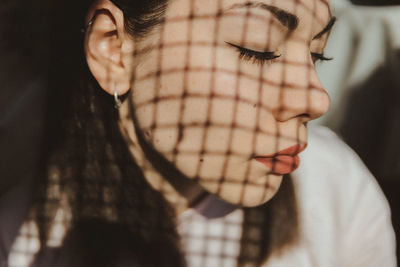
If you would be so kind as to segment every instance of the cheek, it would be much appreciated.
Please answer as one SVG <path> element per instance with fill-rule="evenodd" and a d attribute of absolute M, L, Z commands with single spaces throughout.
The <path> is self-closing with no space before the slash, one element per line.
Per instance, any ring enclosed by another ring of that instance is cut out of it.
<path fill-rule="evenodd" d="M 257 153 L 263 155 L 273 153 L 276 145 L 276 124 L 271 117 L 267 103 L 263 103 L 261 95 L 269 101 L 276 98 L 271 92 L 276 90 L 267 86 L 261 90 L 259 81 L 242 76 L 239 80 L 237 75 L 221 71 L 214 72 L 208 71 L 199 71 L 177 72 L 150 78 L 151 82 L 145 82 L 137 83 L 134 88 L 134 100 L 139 127 L 156 150 L 161 153 L 188 177 L 197 177 L 204 180 L 211 180 L 215 182 L 225 179 L 229 181 L 242 182 L 250 177 L 255 179 L 264 175 L 268 170 L 260 164 L 249 160 L 252 154 Z M 186 82 L 182 82 L 181 76 L 186 76 Z"/>
<path fill-rule="evenodd" d="M 143 77 L 136 80 L 132 86 L 134 103 L 138 126 L 152 146 L 189 178 L 198 178 L 201 185 L 210 192 L 216 194 L 232 203 L 240 203 L 246 206 L 258 205 L 270 199 L 278 189 L 282 178 L 267 174 L 270 169 L 251 158 L 253 154 L 268 155 L 276 152 L 278 143 L 284 148 L 289 147 L 293 143 L 278 142 L 277 132 L 283 130 L 294 134 L 298 133 L 297 129 L 279 129 L 271 112 L 279 101 L 279 90 L 278 86 L 280 75 L 276 75 L 282 67 L 277 63 L 261 75 L 260 68 L 248 67 L 238 73 L 237 56 L 226 57 L 225 50 L 218 51 L 213 62 L 208 49 L 192 49 L 189 63 L 184 60 L 183 51 L 173 50 L 165 50 L 162 58 L 166 62 L 161 67 L 157 64 L 147 64 L 153 68 L 141 68 L 136 77 Z M 273 76 L 269 83 L 259 77 Z"/>

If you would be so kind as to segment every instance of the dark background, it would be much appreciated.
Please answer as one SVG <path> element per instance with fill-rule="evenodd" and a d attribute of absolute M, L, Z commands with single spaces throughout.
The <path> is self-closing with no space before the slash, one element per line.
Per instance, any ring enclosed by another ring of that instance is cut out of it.
<path fill-rule="evenodd" d="M 352 3 L 359 5 L 371 5 L 375 6 L 384 5 L 398 5 L 400 4 L 400 0 L 351 0 Z"/>

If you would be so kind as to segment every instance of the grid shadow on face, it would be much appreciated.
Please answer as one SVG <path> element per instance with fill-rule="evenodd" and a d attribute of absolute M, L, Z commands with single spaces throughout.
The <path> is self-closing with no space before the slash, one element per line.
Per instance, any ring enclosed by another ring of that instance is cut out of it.
<path fill-rule="evenodd" d="M 280 180 L 276 178 L 290 173 L 299 166 L 298 155 L 304 148 L 307 142 L 306 123 L 324 114 L 329 106 L 329 100 L 316 75 L 314 63 L 320 59 L 324 60 L 323 51 L 329 30 L 333 23 L 328 2 L 320 0 L 252 2 L 230 1 L 213 1 L 207 4 L 203 0 L 177 1 L 172 4 L 163 25 L 142 48 L 145 52 L 139 47 L 135 54 L 144 54 L 144 63 L 136 70 L 132 84 L 131 111 L 136 120 L 136 127 L 150 146 L 183 176 L 192 179 L 208 191 L 231 203 L 242 206 L 260 205 L 273 197 L 280 185 Z M 256 266 L 265 251 L 265 240 L 259 237 L 266 234 L 263 229 L 267 223 L 265 210 L 254 209 L 254 213 L 236 213 L 236 220 L 225 217 L 217 221 L 208 221 L 195 215 L 186 216 L 181 230 L 184 246 L 193 266 L 236 266 L 239 258 L 244 262 L 241 266 Z M 295 221 L 293 213 L 287 212 L 287 216 Z M 218 228 L 218 234 L 211 234 Z"/>
<path fill-rule="evenodd" d="M 329 101 L 315 73 L 313 61 L 321 57 L 326 37 L 319 34 L 328 23 L 329 15 L 328 3 L 320 0 L 300 1 L 273 1 L 267 4 L 262 2 L 218 1 L 210 3 L 196 0 L 172 2 L 164 23 L 143 47 L 144 53 L 139 45 L 135 55 L 143 55 L 144 59 L 136 70 L 132 86 L 132 111 L 137 119 L 137 125 L 151 146 L 187 177 L 193 179 L 211 192 L 240 205 L 251 202 L 262 203 L 271 198 L 281 184 L 276 177 L 292 172 L 299 166 L 298 155 L 307 143 L 306 122 L 322 115 L 328 109 Z"/>

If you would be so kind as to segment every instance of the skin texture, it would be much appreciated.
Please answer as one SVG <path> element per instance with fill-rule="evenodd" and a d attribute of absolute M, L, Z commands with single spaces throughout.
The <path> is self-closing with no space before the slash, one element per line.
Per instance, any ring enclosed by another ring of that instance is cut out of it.
<path fill-rule="evenodd" d="M 307 122 L 323 115 L 329 109 L 329 98 L 322 86 L 315 71 L 313 53 L 322 54 L 329 33 L 318 35 L 329 23 L 331 16 L 328 2 L 321 0 L 264 0 L 245 5 L 249 1 L 237 0 L 172 0 L 169 4 L 164 25 L 154 28 L 149 36 L 136 40 L 124 31 L 123 14 L 109 1 L 102 0 L 95 3 L 88 15 L 88 20 L 95 18 L 86 39 L 86 54 L 89 67 L 102 88 L 111 95 L 130 93 L 120 109 L 121 127 L 133 156 L 144 172 L 147 180 L 181 211 L 185 209 L 207 192 L 214 194 L 230 203 L 245 206 L 257 206 L 271 199 L 279 189 L 283 176 L 275 166 L 267 166 L 255 160 L 255 156 L 271 155 L 295 145 L 305 146 L 307 142 Z M 263 52 L 267 51 L 278 58 L 263 61 L 241 53 L 238 46 L 254 51 Z M 276 7 L 297 17 L 296 27 L 276 18 Z M 163 171 L 157 165 L 157 161 L 164 161 L 179 173 Z M 286 173 L 290 173 L 296 168 L 292 154 Z M 153 151 L 149 154 L 142 150 L 146 145 Z"/>

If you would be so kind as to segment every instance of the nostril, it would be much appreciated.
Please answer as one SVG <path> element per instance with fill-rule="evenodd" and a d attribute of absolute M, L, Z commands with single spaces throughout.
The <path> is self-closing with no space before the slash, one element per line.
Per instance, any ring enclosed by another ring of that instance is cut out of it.
<path fill-rule="evenodd" d="M 313 119 L 312 118 L 310 114 L 311 113 L 303 113 L 298 115 L 294 118 L 297 118 L 300 122 L 304 123 L 309 121 Z"/>
<path fill-rule="evenodd" d="M 304 118 L 311 118 L 311 116 L 307 113 L 303 113 L 298 115 L 295 117 Z"/>
<path fill-rule="evenodd" d="M 274 111 L 273 114 L 275 118 L 278 122 L 282 122 L 293 119 L 300 119 L 304 121 L 307 121 L 312 119 L 312 116 L 306 110 L 306 112 L 295 109 L 280 109 Z"/>

